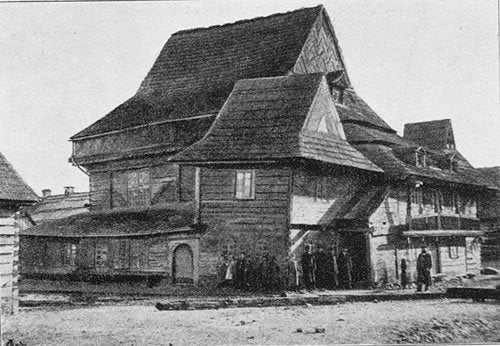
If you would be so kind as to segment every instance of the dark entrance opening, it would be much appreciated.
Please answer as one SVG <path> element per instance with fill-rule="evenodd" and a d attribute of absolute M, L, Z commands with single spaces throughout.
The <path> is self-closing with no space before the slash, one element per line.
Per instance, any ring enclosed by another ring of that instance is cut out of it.
<path fill-rule="evenodd" d="M 193 266 L 193 254 L 191 248 L 186 244 L 181 244 L 175 248 L 173 255 L 172 264 L 173 283 L 194 283 L 193 276 L 194 269 Z"/>
<path fill-rule="evenodd" d="M 342 251 L 343 248 L 347 248 L 352 262 L 352 288 L 364 288 L 369 286 L 369 274 L 370 270 L 368 258 L 368 254 L 366 234 L 362 232 L 342 232 L 340 238 L 340 245 L 339 251 Z"/>

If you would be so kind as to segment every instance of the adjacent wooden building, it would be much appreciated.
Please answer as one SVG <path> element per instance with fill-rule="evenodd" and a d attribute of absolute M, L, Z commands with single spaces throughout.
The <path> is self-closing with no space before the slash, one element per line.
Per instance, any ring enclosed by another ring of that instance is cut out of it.
<path fill-rule="evenodd" d="M 491 190 L 488 194 L 484 195 L 480 201 L 480 207 L 478 213 L 478 215 L 481 220 L 481 227 L 485 232 L 481 256 L 485 267 L 488 266 L 500 268 L 500 190 Z M 500 166 L 495 167 L 489 167 L 479 168 L 480 171 L 490 179 L 490 181 L 500 189 Z"/>
<path fill-rule="evenodd" d="M 19 265 L 19 211 L 21 207 L 30 205 L 36 202 L 38 198 L 34 192 L 26 183 L 2 154 L 0 152 L 0 295 L 2 312 L 7 313 L 15 313 L 18 309 L 18 287 Z"/>
<path fill-rule="evenodd" d="M 136 94 L 101 119 L 72 137 L 73 151 L 70 161 L 90 174 L 90 213 L 47 223 L 32 236 L 49 237 L 77 245 L 74 271 L 106 275 L 158 275 L 171 282 L 215 283 L 218 264 L 223 257 L 243 251 L 256 258 L 266 253 L 276 257 L 281 264 L 290 252 L 300 254 L 304 245 L 349 248 L 356 270 L 355 281 L 360 285 L 399 281 L 401 259 L 406 258 L 413 273 L 420 245 L 429 245 L 435 263 L 434 272 L 461 273 L 478 269 L 481 233 L 476 204 L 478 196 L 494 188 L 456 149 L 450 120 L 408 124 L 402 137 L 374 112 L 354 90 L 330 19 L 322 5 L 218 26 L 181 31 L 170 37 Z"/>

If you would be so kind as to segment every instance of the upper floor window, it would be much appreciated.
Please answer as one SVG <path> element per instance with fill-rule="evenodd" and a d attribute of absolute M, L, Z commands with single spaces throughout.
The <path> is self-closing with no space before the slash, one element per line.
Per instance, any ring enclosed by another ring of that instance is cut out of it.
<path fill-rule="evenodd" d="M 421 187 L 417 187 L 413 189 L 411 195 L 412 200 L 412 204 L 415 204 L 418 208 L 419 215 L 423 213 L 423 194 L 422 189 Z"/>
<path fill-rule="evenodd" d="M 255 199 L 255 170 L 236 170 L 235 189 L 235 198 L 240 199 Z"/>
<path fill-rule="evenodd" d="M 422 150 L 418 150 L 415 152 L 416 160 L 416 166 L 419 167 L 426 167 L 426 157 L 425 152 L 421 151 Z"/>
<path fill-rule="evenodd" d="M 327 178 L 324 176 L 318 176 L 317 178 L 316 176 L 315 196 L 315 201 L 326 201 L 328 200 L 327 185 Z"/>
<path fill-rule="evenodd" d="M 138 171 L 132 171 L 128 172 L 128 203 L 130 207 L 146 206 L 150 205 L 151 201 L 150 190 L 150 181 L 149 170 L 140 170 Z"/>

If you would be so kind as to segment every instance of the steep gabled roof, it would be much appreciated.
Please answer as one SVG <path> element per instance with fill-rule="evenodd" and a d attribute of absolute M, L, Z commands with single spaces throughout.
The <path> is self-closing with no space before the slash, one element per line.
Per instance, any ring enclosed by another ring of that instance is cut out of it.
<path fill-rule="evenodd" d="M 0 200 L 3 200 L 15 202 L 35 202 L 38 198 L 36 194 L 26 182 L 21 177 L 14 168 L 0 152 Z"/>
<path fill-rule="evenodd" d="M 156 61 L 135 95 L 104 117 L 72 137 L 74 139 L 169 119 L 189 117 L 216 112 L 221 108 L 237 80 L 247 78 L 271 77 L 288 74 L 295 64 L 310 31 L 323 10 L 323 5 L 269 16 L 256 18 L 223 25 L 177 32 L 169 38 Z"/>
<path fill-rule="evenodd" d="M 442 149 L 446 148 L 451 135 L 451 139 L 454 146 L 454 141 L 451 123 L 451 119 L 443 119 L 441 120 L 429 121 L 405 124 L 403 137 L 408 140 L 420 145 L 422 145 L 434 149 Z"/>
<path fill-rule="evenodd" d="M 179 154 L 173 157 L 172 161 L 189 162 L 221 162 L 249 160 L 255 161 L 291 158 L 305 158 L 373 171 L 382 171 L 346 142 L 341 127 L 337 136 L 312 130 L 305 124 L 315 124 L 316 129 L 320 124 L 322 111 L 329 116 L 336 117 L 327 110 L 336 111 L 323 74 L 309 74 L 282 77 L 241 80 L 237 82 L 230 96 L 218 115 L 213 125 L 205 137 Z M 317 110 L 313 105 L 320 105 Z"/>

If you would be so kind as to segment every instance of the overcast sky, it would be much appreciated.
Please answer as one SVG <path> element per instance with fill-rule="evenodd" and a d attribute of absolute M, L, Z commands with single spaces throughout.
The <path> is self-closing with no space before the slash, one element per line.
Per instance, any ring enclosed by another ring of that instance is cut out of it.
<path fill-rule="evenodd" d="M 179 30 L 218 24 L 311 6 L 323 3 L 332 19 L 354 88 L 386 122 L 401 134 L 404 123 L 446 118 L 451 118 L 458 149 L 477 167 L 500 165 L 500 137 L 499 70 L 496 0 L 467 1 L 459 0 L 439 1 L 391 0 L 349 1 L 343 0 L 211 1 L 74 3 L 0 3 L 0 150 L 38 194 L 44 187 L 60 193 L 64 185 L 74 185 L 78 191 L 88 190 L 88 178 L 67 161 L 71 153 L 71 145 L 68 138 L 100 118 L 134 94 L 170 35 Z"/>

